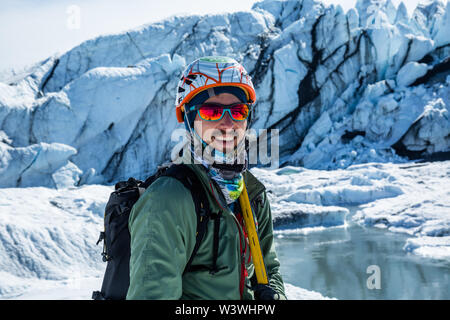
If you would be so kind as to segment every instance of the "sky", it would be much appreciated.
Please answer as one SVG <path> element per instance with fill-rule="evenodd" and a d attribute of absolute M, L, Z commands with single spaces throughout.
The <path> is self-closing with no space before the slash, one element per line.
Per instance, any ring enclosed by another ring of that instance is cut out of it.
<path fill-rule="evenodd" d="M 119 32 L 163 19 L 175 15 L 219 13 L 249 10 L 257 0 L 156 0 L 39 0 L 0 0 L 0 70 L 13 68 L 18 69 L 22 68 L 56 54 L 60 54 L 67 51 L 86 40 L 94 38 L 99 35 Z M 356 0 L 321 0 L 328 4 L 340 4 L 345 11 L 355 6 Z M 410 15 L 420 0 L 404 0 Z M 402 0 L 392 0 L 396 7 Z"/>

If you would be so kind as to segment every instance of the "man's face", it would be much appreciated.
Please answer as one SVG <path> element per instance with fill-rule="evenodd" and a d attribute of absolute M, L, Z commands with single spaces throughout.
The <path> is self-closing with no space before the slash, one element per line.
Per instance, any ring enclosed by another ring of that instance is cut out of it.
<path fill-rule="evenodd" d="M 233 151 L 238 144 L 244 137 L 247 126 L 247 120 L 241 121 L 234 121 L 230 116 L 228 112 L 225 112 L 224 116 L 219 121 L 207 121 L 200 118 L 197 113 L 194 123 L 194 129 L 197 133 L 208 145 L 221 152 L 225 153 Z M 218 103 L 224 105 L 229 105 L 241 102 L 237 97 L 229 93 L 223 93 L 207 99 L 204 103 Z"/>

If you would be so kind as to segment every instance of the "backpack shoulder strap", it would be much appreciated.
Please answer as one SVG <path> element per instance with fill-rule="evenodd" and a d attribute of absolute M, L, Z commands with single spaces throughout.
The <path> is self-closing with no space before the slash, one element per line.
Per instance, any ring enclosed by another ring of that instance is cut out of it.
<path fill-rule="evenodd" d="M 163 165 L 158 167 L 156 172 L 150 176 L 143 182 L 140 183 L 139 187 L 143 188 L 144 190 L 146 189 L 161 176 L 165 175 L 169 168 L 170 170 L 171 166 L 167 164 Z"/>
<path fill-rule="evenodd" d="M 177 165 L 173 165 L 165 170 L 162 176 L 170 176 L 180 181 L 186 188 L 190 190 L 194 204 L 197 216 L 197 223 L 196 242 L 192 253 L 189 260 L 186 265 L 183 274 L 189 271 L 193 260 L 199 248 L 204 236 L 206 233 L 208 223 L 211 217 L 211 212 L 204 188 L 196 174 L 190 168 L 182 164 Z"/>

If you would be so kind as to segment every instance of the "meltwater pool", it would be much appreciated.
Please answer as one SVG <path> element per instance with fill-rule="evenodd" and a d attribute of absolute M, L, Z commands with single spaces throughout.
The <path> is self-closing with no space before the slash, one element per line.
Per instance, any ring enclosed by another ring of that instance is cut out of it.
<path fill-rule="evenodd" d="M 350 214 L 346 219 L 346 226 L 293 229 L 276 230 L 275 235 L 276 250 L 281 264 L 281 271 L 285 282 L 309 290 L 316 291 L 327 297 L 342 299 L 450 299 L 450 261 L 435 261 L 413 255 L 403 250 L 406 240 L 412 236 L 404 234 L 391 232 L 387 230 L 361 226 L 351 221 Z"/>

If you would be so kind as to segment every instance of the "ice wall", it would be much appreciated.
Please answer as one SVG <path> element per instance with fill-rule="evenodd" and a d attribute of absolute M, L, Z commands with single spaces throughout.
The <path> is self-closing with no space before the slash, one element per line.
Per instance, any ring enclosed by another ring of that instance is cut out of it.
<path fill-rule="evenodd" d="M 183 127 L 176 122 L 174 106 L 176 84 L 183 68 L 192 60 L 204 55 L 228 55 L 243 63 L 253 77 L 258 99 L 253 128 L 279 129 L 281 163 L 321 169 L 345 168 L 354 163 L 402 161 L 450 151 L 449 91 L 450 79 L 450 2 L 437 0 L 421 5 L 409 17 L 404 5 L 394 6 L 391 1 L 358 0 L 355 8 L 345 13 L 340 6 L 330 6 L 318 1 L 302 0 L 298 1 L 264 1 L 256 3 L 251 11 L 217 15 L 174 17 L 117 34 L 101 36 L 83 43 L 60 56 L 55 56 L 38 63 L 26 72 L 0 78 L 0 187 L 43 186 L 61 187 L 82 184 L 111 182 L 131 176 L 144 178 L 163 162 L 169 160 L 171 148 L 179 141 L 171 141 L 172 130 Z"/>

